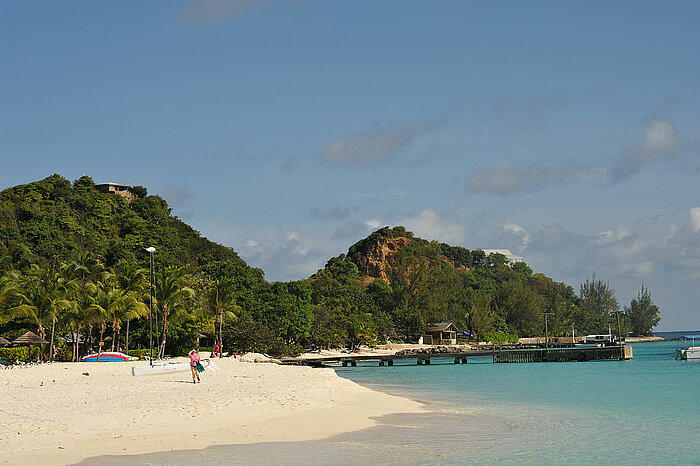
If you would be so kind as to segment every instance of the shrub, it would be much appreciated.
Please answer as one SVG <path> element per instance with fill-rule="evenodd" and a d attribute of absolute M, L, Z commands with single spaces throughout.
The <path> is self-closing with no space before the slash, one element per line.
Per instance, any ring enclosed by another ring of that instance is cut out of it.
<path fill-rule="evenodd" d="M 28 352 L 28 347 L 17 347 L 13 348 L 0 348 L 0 358 L 4 360 L 13 364 L 22 361 L 26 361 L 29 355 Z"/>
<path fill-rule="evenodd" d="M 302 349 L 299 345 L 288 344 L 274 334 L 268 327 L 252 318 L 244 315 L 239 321 L 224 326 L 224 351 L 247 352 L 255 352 L 267 354 L 274 357 L 289 356 L 296 356 L 302 353 Z"/>
<path fill-rule="evenodd" d="M 483 340 L 491 342 L 495 344 L 516 343 L 518 342 L 518 338 L 517 334 L 513 334 L 500 331 L 492 331 L 484 334 Z"/>

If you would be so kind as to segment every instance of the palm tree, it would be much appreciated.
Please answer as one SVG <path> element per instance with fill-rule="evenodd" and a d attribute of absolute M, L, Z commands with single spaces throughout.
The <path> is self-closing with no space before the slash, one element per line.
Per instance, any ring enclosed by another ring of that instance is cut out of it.
<path fill-rule="evenodd" d="M 126 323 L 126 332 L 125 353 L 128 354 L 129 342 L 129 326 L 132 319 L 147 315 L 148 309 L 144 301 L 147 296 L 143 296 L 147 285 L 149 271 L 144 268 L 140 268 L 133 264 L 125 261 L 120 261 L 117 265 L 115 277 L 121 289 L 133 300 L 128 307 L 131 308 L 132 312 L 127 312 L 122 316 Z"/>
<path fill-rule="evenodd" d="M 225 279 L 217 279 L 212 285 L 208 295 L 208 309 L 218 318 L 218 334 L 217 341 L 220 348 L 223 348 L 223 338 L 222 333 L 224 317 L 237 320 L 237 313 L 241 310 L 240 306 L 236 304 L 236 299 L 241 295 L 234 290 L 232 281 Z"/>
<path fill-rule="evenodd" d="M 83 319 L 82 323 L 87 327 L 87 346 L 91 348 L 93 341 L 93 332 L 94 324 L 102 321 L 102 316 L 95 314 L 96 310 L 90 306 L 95 303 L 98 290 L 103 288 L 103 282 L 110 277 L 106 273 L 105 268 L 101 257 L 91 252 L 84 252 L 77 255 L 75 262 L 79 267 L 79 282 L 81 286 L 81 291 L 78 297 L 78 312 L 82 315 Z"/>
<path fill-rule="evenodd" d="M 10 310 L 15 307 L 15 302 L 19 292 L 18 282 L 21 276 L 19 272 L 11 270 L 0 276 L 0 323 L 10 321 L 14 316 L 14 312 Z"/>
<path fill-rule="evenodd" d="M 61 280 L 61 275 L 48 269 L 43 271 L 33 265 L 21 290 L 16 296 L 20 303 L 11 310 L 16 314 L 27 317 L 33 320 L 37 326 L 37 332 L 42 339 L 46 339 L 46 330 L 43 324 L 50 319 L 54 325 L 60 310 L 70 307 L 70 302 L 66 299 Z"/>
<path fill-rule="evenodd" d="M 101 353 L 104 340 L 104 333 L 106 329 L 106 324 L 108 320 L 113 322 L 121 320 L 122 312 L 126 306 L 127 297 L 121 289 L 115 287 L 108 280 L 98 285 L 98 289 L 94 296 L 94 300 L 87 309 L 93 322 L 99 322 L 100 326 L 100 347 L 97 353 Z M 113 329 L 117 325 L 113 323 Z M 113 343 L 115 338 L 113 337 Z"/>
<path fill-rule="evenodd" d="M 155 274 L 155 304 L 158 310 L 162 313 L 163 321 L 163 328 L 160 345 L 157 356 L 161 359 L 164 355 L 169 323 L 174 320 L 183 321 L 192 318 L 189 309 L 189 302 L 195 297 L 195 291 L 185 285 L 184 273 L 184 269 L 164 269 Z"/>
<path fill-rule="evenodd" d="M 134 319 L 143 317 L 148 314 L 148 307 L 140 298 L 142 297 L 120 289 L 119 291 L 123 294 L 123 301 L 121 306 L 115 309 L 112 315 L 112 328 L 113 332 L 112 351 L 119 347 L 122 324 L 126 321 L 127 325 L 126 350 L 128 354 L 128 326 L 130 321 Z"/>
<path fill-rule="evenodd" d="M 73 348 L 72 361 L 77 361 L 79 357 L 79 344 L 81 331 L 88 319 L 88 315 L 87 308 L 90 303 L 90 296 L 96 291 L 96 287 L 89 279 L 90 272 L 88 268 L 83 262 L 91 263 L 87 256 L 79 256 L 77 260 L 65 263 L 61 267 L 61 271 L 66 281 L 67 288 L 70 292 L 69 307 L 63 310 L 63 324 L 68 326 L 73 342 Z"/>

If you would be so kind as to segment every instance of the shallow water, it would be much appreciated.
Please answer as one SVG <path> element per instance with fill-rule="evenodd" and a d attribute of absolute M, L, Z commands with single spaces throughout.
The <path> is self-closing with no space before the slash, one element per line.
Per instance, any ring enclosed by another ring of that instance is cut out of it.
<path fill-rule="evenodd" d="M 635 464 L 700 464 L 700 362 L 676 361 L 673 357 L 677 342 L 634 343 L 634 359 L 630 361 L 608 361 L 535 364 L 492 364 L 486 360 L 454 365 L 451 360 L 427 366 L 405 365 L 378 367 L 371 365 L 337 369 L 338 375 L 381 390 L 425 401 L 429 410 L 426 414 L 386 416 L 377 427 L 316 442 L 274 443 L 212 447 L 199 451 L 174 452 L 126 457 L 103 457 L 87 463 L 182 465 L 195 461 L 199 464 L 419 464 L 440 465 L 463 464 L 597 464 L 612 463 Z"/>

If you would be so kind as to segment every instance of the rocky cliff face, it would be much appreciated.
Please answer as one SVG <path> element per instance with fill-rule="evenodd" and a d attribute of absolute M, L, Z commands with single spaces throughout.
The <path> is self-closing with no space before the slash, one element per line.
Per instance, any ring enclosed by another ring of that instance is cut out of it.
<path fill-rule="evenodd" d="M 377 278 L 384 279 L 388 284 L 390 281 L 387 274 L 387 269 L 390 256 L 394 254 L 402 248 L 409 244 L 411 240 L 405 237 L 379 237 L 376 241 L 366 246 L 361 255 L 358 261 L 358 266 L 361 276 L 365 277 L 363 281 L 368 283 Z"/>

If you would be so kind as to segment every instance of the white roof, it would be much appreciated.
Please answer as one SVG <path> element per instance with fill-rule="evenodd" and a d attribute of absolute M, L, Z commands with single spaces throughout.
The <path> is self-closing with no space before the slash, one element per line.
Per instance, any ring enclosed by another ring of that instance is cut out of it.
<path fill-rule="evenodd" d="M 515 255 L 508 249 L 482 249 L 487 256 L 493 254 L 499 254 L 503 255 L 511 262 L 523 262 L 523 257 Z"/>

